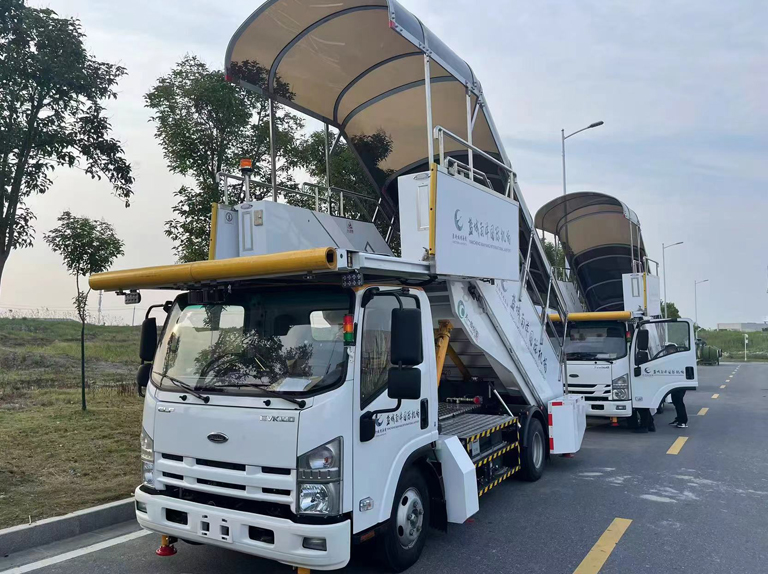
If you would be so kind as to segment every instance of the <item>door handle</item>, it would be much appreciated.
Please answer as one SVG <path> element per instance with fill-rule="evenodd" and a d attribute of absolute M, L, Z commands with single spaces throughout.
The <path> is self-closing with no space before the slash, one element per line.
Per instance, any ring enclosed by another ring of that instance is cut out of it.
<path fill-rule="evenodd" d="M 421 399 L 420 406 L 420 428 L 424 429 L 428 428 L 429 424 L 428 403 L 428 399 Z"/>

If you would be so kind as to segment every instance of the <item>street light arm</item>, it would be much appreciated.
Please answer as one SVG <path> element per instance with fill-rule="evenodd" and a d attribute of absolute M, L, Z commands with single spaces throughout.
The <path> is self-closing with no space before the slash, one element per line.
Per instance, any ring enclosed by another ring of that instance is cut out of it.
<path fill-rule="evenodd" d="M 577 134 L 587 130 L 590 129 L 598 127 L 604 124 L 604 122 L 603 121 L 599 121 L 589 125 L 589 126 L 583 128 L 563 137 L 564 140 L 569 138 Z"/>

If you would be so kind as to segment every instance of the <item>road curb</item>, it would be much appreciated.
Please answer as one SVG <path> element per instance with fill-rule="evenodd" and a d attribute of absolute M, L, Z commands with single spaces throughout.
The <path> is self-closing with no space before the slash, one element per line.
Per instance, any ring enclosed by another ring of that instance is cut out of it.
<path fill-rule="evenodd" d="M 70 538 L 126 521 L 135 520 L 134 499 L 128 498 L 122 500 L 73 512 L 62 516 L 45 519 L 32 523 L 6 528 L 0 530 L 0 556 L 2 556 Z"/>

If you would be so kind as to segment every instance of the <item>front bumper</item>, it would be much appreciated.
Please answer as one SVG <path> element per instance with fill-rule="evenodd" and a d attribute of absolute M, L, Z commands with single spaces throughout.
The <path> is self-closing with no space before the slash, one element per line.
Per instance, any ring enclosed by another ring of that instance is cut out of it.
<path fill-rule="evenodd" d="M 349 520 L 329 525 L 300 524 L 284 519 L 198 504 L 161 495 L 150 495 L 137 488 L 135 492 L 135 500 L 146 505 L 147 513 L 136 511 L 137 520 L 144 529 L 190 541 L 215 545 L 298 567 L 322 570 L 331 570 L 343 568 L 349 562 L 351 541 L 351 525 Z M 251 526 L 272 531 L 274 535 L 274 543 L 269 543 L 254 540 L 248 535 Z M 327 550 L 321 551 L 303 548 L 304 537 L 318 537 L 326 539 Z M 186 513 L 187 524 L 168 521 L 166 514 L 167 509 Z M 203 523 L 207 523 L 207 534 L 204 527 Z"/>
<path fill-rule="evenodd" d="M 586 415 L 592 417 L 629 417 L 632 413 L 632 403 L 631 399 L 626 401 L 589 401 L 586 403 L 588 407 Z"/>

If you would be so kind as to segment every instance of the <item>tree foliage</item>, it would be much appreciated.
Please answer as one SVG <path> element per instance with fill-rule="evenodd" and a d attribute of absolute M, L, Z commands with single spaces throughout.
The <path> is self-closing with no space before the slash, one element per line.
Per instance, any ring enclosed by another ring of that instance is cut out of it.
<path fill-rule="evenodd" d="M 111 125 L 105 113 L 104 102 L 117 97 L 115 85 L 126 72 L 123 67 L 99 61 L 89 54 L 84 45 L 84 34 L 78 21 L 60 17 L 50 9 L 39 9 L 26 6 L 22 0 L 0 0 L 0 279 L 7 258 L 13 249 L 32 246 L 34 234 L 31 224 L 36 217 L 25 204 L 30 196 L 47 192 L 52 184 L 51 174 L 57 166 L 76 167 L 95 179 L 107 178 L 117 196 L 127 204 L 132 194 L 133 179 L 129 163 L 125 160 L 120 142 L 110 137 Z"/>
<path fill-rule="evenodd" d="M 546 240 L 544 242 L 544 248 L 545 254 L 551 266 L 558 268 L 565 268 L 565 256 L 561 245 L 559 243 L 556 247 L 553 242 Z"/>
<path fill-rule="evenodd" d="M 158 137 L 170 171 L 191 178 L 195 184 L 185 184 L 177 192 L 173 219 L 166 222 L 166 233 L 174 242 L 176 256 L 181 263 L 208 258 L 211 204 L 224 201 L 222 192 L 215 179 L 219 171 L 237 172 L 241 157 L 253 160 L 253 181 L 271 182 L 271 162 L 269 144 L 269 102 L 266 97 L 228 82 L 223 71 L 210 69 L 195 56 L 187 55 L 145 95 L 146 104 L 152 111 Z M 277 185 L 296 192 L 279 191 L 281 198 L 289 204 L 315 209 L 315 197 L 300 194 L 293 174 L 299 169 L 306 171 L 315 184 L 326 187 L 325 131 L 318 131 L 303 136 L 303 120 L 276 104 Z M 352 191 L 371 197 L 373 202 L 345 195 L 344 214 L 349 217 L 369 219 L 373 216 L 378 198 L 375 187 L 349 146 L 343 140 L 338 142 L 331 157 L 331 183 L 333 187 Z M 382 130 L 373 134 L 354 138 L 353 145 L 376 182 L 381 185 L 391 173 L 378 167 L 392 151 L 392 141 Z M 266 88 L 267 71 L 255 62 L 231 63 L 231 74 L 254 85 Z M 294 97 L 289 85 L 276 77 L 274 92 L 288 101 Z M 251 194 L 256 200 L 271 195 L 271 186 L 251 185 Z M 230 204 L 237 204 L 244 200 L 243 188 L 234 185 L 230 194 Z M 319 201 L 321 210 L 328 211 L 328 192 L 319 190 Z M 339 195 L 335 191 L 331 196 L 331 213 L 339 214 Z M 378 217 L 377 224 L 382 233 L 386 233 L 386 218 Z M 335 136 L 331 132 L 328 145 Z"/>
<path fill-rule="evenodd" d="M 107 271 L 117 257 L 123 254 L 123 241 L 118 238 L 113 227 L 105 221 L 97 221 L 84 217 L 73 216 L 69 211 L 65 211 L 58 219 L 59 225 L 43 236 L 53 252 L 60 254 L 69 273 L 75 277 L 77 292 L 74 302 L 75 308 L 81 323 L 81 374 L 82 408 L 86 410 L 85 387 L 85 352 L 84 348 L 85 326 L 88 317 L 87 304 L 90 289 L 81 289 L 80 278 L 96 273 Z"/>
<path fill-rule="evenodd" d="M 666 309 L 666 317 L 672 319 L 677 319 L 681 318 L 680 313 L 674 302 L 668 302 Z M 663 300 L 661 303 L 662 315 L 664 315 L 665 303 Z"/>
<path fill-rule="evenodd" d="M 330 182 L 332 187 L 355 192 L 367 196 L 368 200 L 345 195 L 344 213 L 348 217 L 372 220 L 378 198 L 378 192 L 349 146 L 341 138 L 335 147 L 330 159 Z M 378 166 L 391 154 L 393 143 L 391 139 L 382 129 L 371 135 L 352 137 L 352 142 L 375 181 L 381 185 L 392 172 L 383 170 Z M 312 133 L 300 143 L 298 159 L 300 167 L 306 170 L 316 184 L 326 186 L 325 137 L 324 131 L 317 131 Z M 339 194 L 334 192 L 331 196 L 332 206 L 331 211 L 335 214 L 339 213 Z M 314 209 L 314 201 L 299 201 L 289 198 L 289 202 Z M 376 223 L 382 228 L 386 219 L 377 217 Z M 332 145 L 334 136 L 331 132 L 328 145 Z M 323 189 L 321 199 L 327 200 L 327 194 Z"/>
<path fill-rule="evenodd" d="M 175 243 L 175 253 L 180 262 L 189 262 L 208 258 L 211 204 L 223 201 L 222 193 L 216 181 L 216 174 L 221 171 L 236 171 L 241 158 L 253 159 L 253 180 L 270 182 L 269 103 L 267 98 L 227 82 L 223 71 L 210 69 L 196 57 L 187 55 L 145 95 L 146 106 L 153 111 L 152 119 L 170 171 L 191 178 L 195 185 L 183 185 L 175 194 L 174 218 L 166 222 L 166 233 Z M 282 186 L 296 187 L 292 174 L 298 163 L 299 146 L 297 137 L 304 124 L 300 118 L 279 108 L 276 117 L 277 183 Z M 241 73 L 263 84 L 265 80 L 263 72 L 256 64 L 245 63 Z M 271 188 L 252 186 L 251 193 L 257 200 L 270 193 Z M 241 188 L 234 187 L 231 202 L 238 203 L 244 199 Z M 289 88 L 278 81 L 277 92 L 284 97 L 291 98 Z"/>

